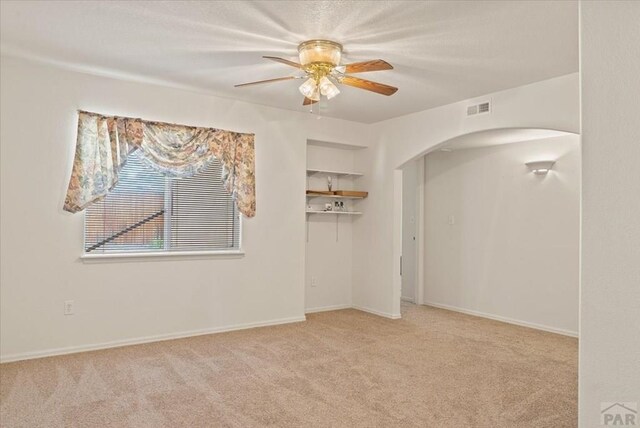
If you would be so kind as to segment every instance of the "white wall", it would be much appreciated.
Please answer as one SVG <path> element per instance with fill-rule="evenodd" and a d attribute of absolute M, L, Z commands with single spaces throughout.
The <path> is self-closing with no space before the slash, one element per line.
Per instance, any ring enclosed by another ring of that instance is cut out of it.
<path fill-rule="evenodd" d="M 186 91 L 87 75 L 2 57 L 2 191 L 1 354 L 5 359 L 35 353 L 150 337 L 160 337 L 263 323 L 302 319 L 305 305 L 305 201 L 303 197 L 307 139 L 370 146 L 354 155 L 354 168 L 365 173 L 356 186 L 371 193 L 359 205 L 364 214 L 352 220 L 353 305 L 387 316 L 399 316 L 400 287 L 393 287 L 400 265 L 394 257 L 394 168 L 442 141 L 462 133 L 508 126 L 555 128 L 573 131 L 577 126 L 577 75 L 571 75 L 490 95 L 495 106 L 492 115 L 465 120 L 466 101 L 370 126 L 258 106 Z M 119 262 L 84 264 L 77 259 L 82 249 L 82 215 L 69 215 L 61 210 L 72 160 L 76 128 L 76 108 L 109 113 L 256 133 L 258 216 L 244 223 L 245 258 Z M 62 302 L 75 299 L 76 315 L 63 317 Z"/>
<path fill-rule="evenodd" d="M 293 113 L 172 89 L 91 76 L 43 67 L 3 57 L 1 61 L 1 286 L 1 351 L 3 358 L 55 349 L 198 330 L 207 331 L 231 326 L 302 319 L 304 308 L 304 191 L 305 146 L 306 138 L 366 144 L 365 135 L 380 137 L 355 163 L 366 175 L 360 185 L 371 193 L 361 205 L 366 214 L 353 223 L 353 303 L 387 315 L 399 315 L 399 307 L 393 298 L 396 268 L 394 256 L 394 169 L 448 139 L 471 132 L 504 127 L 548 128 L 579 132 L 578 74 L 569 75 L 480 97 L 478 101 L 491 98 L 495 110 L 489 115 L 467 119 L 463 114 L 468 102 L 461 102 L 368 126 Z M 70 169 L 75 132 L 76 108 L 257 133 L 258 216 L 244 223 L 246 257 L 232 260 L 207 259 L 95 264 L 82 264 L 78 259 L 82 245 L 82 216 L 62 213 L 61 206 Z M 580 423 L 583 427 L 599 426 L 600 401 L 640 401 L 640 325 L 637 318 L 640 308 L 640 227 L 639 125 L 640 61 L 640 4 L 636 2 L 581 2 L 581 52 L 583 143 L 583 199 L 581 280 Z M 76 314 L 67 318 L 61 314 L 64 299 L 76 300 Z"/>
<path fill-rule="evenodd" d="M 308 312 L 350 307 L 352 303 L 352 221 L 356 220 L 354 216 L 340 215 L 309 214 L 307 218 L 306 253 L 306 279 L 305 307 Z M 345 149 L 318 146 L 310 144 L 307 150 L 307 167 L 311 169 L 322 169 L 332 171 L 348 171 L 355 172 L 355 157 L 359 150 Z M 332 175 L 333 190 L 350 190 L 356 188 L 359 179 Z M 327 190 L 327 174 L 315 174 L 307 177 L 307 188 L 314 190 Z M 323 209 L 325 203 L 334 202 L 330 199 L 315 198 L 308 201 L 314 209 Z M 343 200 L 347 205 L 348 210 L 357 211 L 359 201 Z M 315 285 L 311 281 L 315 278 Z"/>
<path fill-rule="evenodd" d="M 583 167 L 581 293 L 580 385 L 580 427 L 599 427 L 601 402 L 640 402 L 640 136 L 640 2 L 581 2 L 581 44 Z"/>
<path fill-rule="evenodd" d="M 418 186 L 418 161 L 411 161 L 402 168 L 403 173 L 402 190 L 402 279 L 401 296 L 403 300 L 409 301 L 415 303 L 416 298 L 417 266 L 417 250 L 418 236 L 417 238 L 418 196 L 417 192 Z"/>
<path fill-rule="evenodd" d="M 394 170 L 406 162 L 425 153 L 441 143 L 457 136 L 484 130 L 515 127 L 553 129 L 577 133 L 579 129 L 579 83 L 577 73 L 520 87 L 378 123 L 371 126 L 372 134 L 378 136 L 377 143 L 370 146 L 356 162 L 357 166 L 366 172 L 362 185 L 371 192 L 369 196 L 363 203 L 364 214 L 354 226 L 354 243 L 360 250 L 354 252 L 354 281 L 353 300 L 355 305 L 389 316 L 400 316 L 399 300 L 393 296 L 400 294 L 399 259 L 394 252 L 394 229 L 401 220 L 398 216 L 394 216 Z M 466 105 L 491 98 L 493 110 L 491 114 L 466 118 Z"/>
<path fill-rule="evenodd" d="M 481 148 L 445 152 L 437 151 L 425 156 L 425 227 L 425 303 L 487 316 L 567 334 L 578 335 L 579 271 L 580 148 L 578 135 L 567 136 Z M 534 175 L 525 165 L 526 161 L 557 160 L 552 170 L 545 176 Z"/>
<path fill-rule="evenodd" d="M 211 331 L 235 327 L 304 319 L 305 197 L 306 139 L 366 144 L 367 126 L 359 124 L 270 108 L 180 90 L 86 75 L 2 56 L 1 65 L 1 236 L 1 353 L 3 360 L 132 340 Z M 247 255 L 237 259 L 171 259 L 85 264 L 78 259 L 82 251 L 83 214 L 71 215 L 61 209 L 70 172 L 76 133 L 76 109 L 256 133 L 257 216 L 244 222 L 243 245 Z M 75 315 L 63 316 L 63 301 L 75 300 Z"/>

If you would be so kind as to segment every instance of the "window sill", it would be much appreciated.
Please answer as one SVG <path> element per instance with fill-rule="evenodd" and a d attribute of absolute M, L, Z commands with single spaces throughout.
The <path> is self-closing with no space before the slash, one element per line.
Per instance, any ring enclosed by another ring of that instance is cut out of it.
<path fill-rule="evenodd" d="M 197 259 L 218 258 L 227 259 L 242 258 L 245 254 L 243 250 L 229 250 L 227 251 L 194 251 L 172 252 L 157 252 L 135 253 L 121 253 L 99 254 L 84 254 L 79 258 L 84 263 L 125 261 L 156 260 L 171 259 L 175 260 L 184 259 Z"/>

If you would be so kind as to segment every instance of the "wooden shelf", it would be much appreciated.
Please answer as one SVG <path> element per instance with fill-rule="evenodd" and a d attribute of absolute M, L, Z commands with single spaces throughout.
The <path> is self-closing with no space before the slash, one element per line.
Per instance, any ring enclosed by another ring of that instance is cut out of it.
<path fill-rule="evenodd" d="M 306 213 L 309 214 L 327 214 L 348 215 L 361 215 L 362 213 L 363 212 L 343 211 L 332 211 L 312 210 L 307 210 Z"/>
<path fill-rule="evenodd" d="M 363 174 L 358 172 L 338 171 L 325 170 L 317 169 L 307 169 L 307 175 L 322 174 L 341 176 L 347 176 L 356 177 L 363 176 Z"/>
<path fill-rule="evenodd" d="M 364 197 L 360 196 L 348 196 L 332 195 L 312 194 L 306 194 L 307 199 L 308 198 L 319 198 L 340 199 L 364 199 Z"/>

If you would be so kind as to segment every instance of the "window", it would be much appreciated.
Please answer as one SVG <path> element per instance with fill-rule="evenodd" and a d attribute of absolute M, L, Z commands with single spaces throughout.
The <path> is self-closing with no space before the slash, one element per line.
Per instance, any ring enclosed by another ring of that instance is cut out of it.
<path fill-rule="evenodd" d="M 136 151 L 129 156 L 119 176 L 118 184 L 104 199 L 87 208 L 85 216 L 85 254 L 103 254 L 206 251 L 240 250 L 240 217 L 234 202 L 224 187 L 222 180 L 222 165 L 217 159 L 203 171 L 190 178 L 175 179 L 166 177 L 147 166 Z"/>

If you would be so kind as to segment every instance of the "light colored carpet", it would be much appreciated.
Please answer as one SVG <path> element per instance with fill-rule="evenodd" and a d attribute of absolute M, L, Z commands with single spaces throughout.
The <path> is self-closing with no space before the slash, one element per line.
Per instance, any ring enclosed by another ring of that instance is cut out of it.
<path fill-rule="evenodd" d="M 0 365 L 0 420 L 3 427 L 360 427 L 572 427 L 577 426 L 577 340 L 434 308 L 403 305 L 403 320 L 389 320 L 355 310 L 345 310 L 308 315 L 308 322 L 270 327 Z"/>

